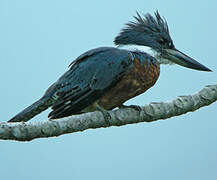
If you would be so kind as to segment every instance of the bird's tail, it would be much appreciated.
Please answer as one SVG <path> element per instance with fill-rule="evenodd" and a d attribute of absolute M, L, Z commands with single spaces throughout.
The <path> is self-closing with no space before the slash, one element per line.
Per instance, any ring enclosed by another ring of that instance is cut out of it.
<path fill-rule="evenodd" d="M 53 102 L 52 98 L 49 96 L 43 96 L 43 97 L 25 109 L 8 121 L 9 122 L 19 122 L 23 121 L 25 122 L 29 120 L 41 112 L 45 110 L 51 106 Z"/>

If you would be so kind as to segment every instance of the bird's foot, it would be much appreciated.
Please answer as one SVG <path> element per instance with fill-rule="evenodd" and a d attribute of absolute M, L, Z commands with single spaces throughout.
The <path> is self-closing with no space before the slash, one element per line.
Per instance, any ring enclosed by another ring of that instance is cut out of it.
<path fill-rule="evenodd" d="M 142 110 L 140 106 L 134 105 L 129 105 L 129 106 L 121 104 L 123 105 L 119 106 L 119 108 L 132 108 L 140 113 Z"/>
<path fill-rule="evenodd" d="M 100 111 L 103 115 L 104 117 L 104 121 L 105 119 L 106 124 L 110 125 L 111 117 L 110 113 L 102 107 L 97 104 L 96 106 L 96 110 Z"/>

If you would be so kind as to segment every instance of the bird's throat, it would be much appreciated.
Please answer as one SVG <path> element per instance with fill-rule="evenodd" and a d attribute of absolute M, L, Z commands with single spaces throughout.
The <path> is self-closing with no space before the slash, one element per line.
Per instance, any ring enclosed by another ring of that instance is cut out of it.
<path fill-rule="evenodd" d="M 174 63 L 166 59 L 161 56 L 160 52 L 157 51 L 152 48 L 147 46 L 137 45 L 122 45 L 117 47 L 120 49 L 123 49 L 131 51 L 138 51 L 149 54 L 150 55 L 156 59 L 157 60 L 159 64 L 168 64 L 166 65 L 170 64 L 169 65 L 175 64 Z"/>

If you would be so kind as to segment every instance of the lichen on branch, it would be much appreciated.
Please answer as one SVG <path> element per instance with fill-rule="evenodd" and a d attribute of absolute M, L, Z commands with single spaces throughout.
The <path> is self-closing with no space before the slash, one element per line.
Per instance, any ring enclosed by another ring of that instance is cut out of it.
<path fill-rule="evenodd" d="M 120 126 L 128 124 L 144 122 L 150 122 L 162 119 L 167 119 L 172 117 L 181 115 L 186 113 L 195 111 L 200 108 L 209 105 L 217 100 L 217 85 L 208 85 L 198 92 L 192 95 L 180 96 L 175 99 L 171 101 L 166 102 L 152 103 L 142 107 L 140 112 L 135 110 L 131 108 L 123 108 L 111 111 L 109 113 L 111 117 L 109 121 L 105 121 L 104 117 L 101 112 L 97 112 L 87 113 L 79 115 L 75 115 L 59 119 L 53 120 L 49 120 L 42 122 L 26 122 L 12 123 L 0 122 L 0 139 L 5 140 L 30 141 L 37 138 L 52 137 L 74 132 L 83 131 L 87 129 L 91 129 L 114 126 Z"/>

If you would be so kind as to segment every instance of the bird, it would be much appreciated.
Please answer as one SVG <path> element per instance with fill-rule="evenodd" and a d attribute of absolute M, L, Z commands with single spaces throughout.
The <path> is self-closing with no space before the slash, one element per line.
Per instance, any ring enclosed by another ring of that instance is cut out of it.
<path fill-rule="evenodd" d="M 101 47 L 89 50 L 79 56 L 69 65 L 69 69 L 54 83 L 49 87 L 41 98 L 9 120 L 8 122 L 25 122 L 31 119 L 38 114 L 51 107 L 51 111 L 48 116 L 49 119 L 57 119 L 73 115 L 89 112 L 98 111 L 102 112 L 105 118 L 108 118 L 108 111 L 117 108 L 129 107 L 124 104 L 126 101 L 143 93 L 154 86 L 159 76 L 161 64 L 177 64 L 192 69 L 202 71 L 211 71 L 210 69 L 178 50 L 175 46 L 169 32 L 167 21 L 161 17 L 157 10 L 152 16 L 150 13 L 143 14 L 136 12 L 133 21 L 129 21 L 114 39 L 115 46 L 111 47 Z M 130 107 L 138 109 L 136 105 Z"/>

